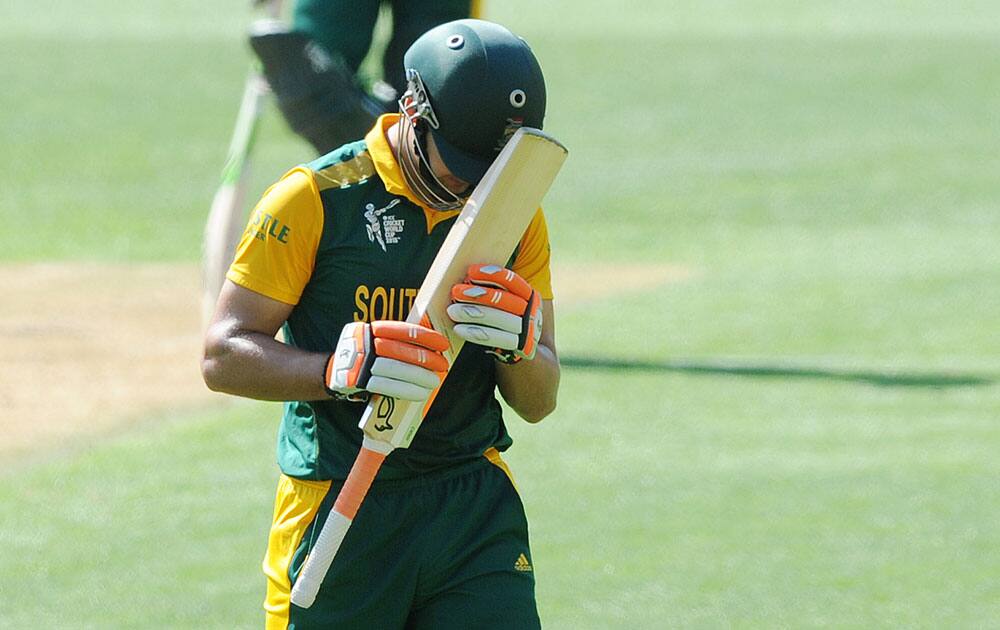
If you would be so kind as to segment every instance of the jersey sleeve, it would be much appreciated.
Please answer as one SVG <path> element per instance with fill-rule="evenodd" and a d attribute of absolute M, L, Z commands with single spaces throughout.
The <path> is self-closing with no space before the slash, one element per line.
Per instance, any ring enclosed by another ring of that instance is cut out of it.
<path fill-rule="evenodd" d="M 226 277 L 240 286 L 287 304 L 297 304 L 307 283 L 311 277 L 323 227 L 323 211 L 318 189 L 310 171 L 300 167 L 289 172 L 266 191 L 252 213 Z"/>
<path fill-rule="evenodd" d="M 540 207 L 524 234 L 518 246 L 516 255 L 512 266 L 512 270 L 527 280 L 543 299 L 549 300 L 553 299 L 553 294 L 550 267 L 550 247 L 545 217 Z"/>

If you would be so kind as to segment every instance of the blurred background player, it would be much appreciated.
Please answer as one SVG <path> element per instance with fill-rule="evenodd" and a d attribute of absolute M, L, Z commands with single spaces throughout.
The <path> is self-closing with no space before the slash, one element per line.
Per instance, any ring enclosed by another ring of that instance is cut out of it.
<path fill-rule="evenodd" d="M 258 22 L 251 32 L 250 41 L 285 119 L 293 130 L 312 144 L 320 155 L 365 135 L 380 114 L 396 110 L 396 101 L 406 88 L 403 66 L 403 54 L 419 36 L 436 25 L 465 17 L 479 17 L 478 0 L 299 0 L 294 7 L 291 27 L 280 21 Z M 371 82 L 358 77 L 358 70 L 372 46 L 377 21 L 383 7 L 391 14 L 391 35 L 382 55 L 382 78 Z"/>
<path fill-rule="evenodd" d="M 291 129 L 312 144 L 319 155 L 362 137 L 370 129 L 379 115 L 397 109 L 396 99 L 405 91 L 402 55 L 420 34 L 441 23 L 479 14 L 478 0 L 299 0 L 294 6 L 291 26 L 280 19 L 281 0 L 256 0 L 258 6 L 266 6 L 271 18 L 253 23 L 249 40 L 261 63 L 260 72 L 254 70 L 248 80 L 220 185 L 212 201 L 204 235 L 202 264 L 203 282 L 203 315 L 206 323 L 211 316 L 228 267 L 245 225 L 244 197 L 249 183 L 249 163 L 257 124 L 268 86 Z M 373 58 L 381 56 L 383 78 L 372 81 L 357 75 L 376 38 L 375 33 L 380 19 L 391 21 L 391 30 L 383 50 L 377 50 Z"/>

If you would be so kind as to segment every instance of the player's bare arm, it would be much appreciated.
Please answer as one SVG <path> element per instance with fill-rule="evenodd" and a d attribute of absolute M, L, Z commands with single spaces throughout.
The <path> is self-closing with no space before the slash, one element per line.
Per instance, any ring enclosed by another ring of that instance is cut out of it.
<path fill-rule="evenodd" d="M 322 400 L 330 398 L 363 400 L 372 392 L 413 401 L 425 401 L 438 386 L 448 364 L 439 351 L 447 347 L 447 340 L 440 334 L 420 326 L 398 322 L 378 321 L 370 323 L 355 322 L 343 326 L 334 352 L 308 352 L 280 342 L 273 337 L 291 312 L 292 306 L 246 289 L 226 280 L 215 316 L 207 332 L 202 369 L 206 384 L 213 390 L 262 400 Z"/>
<path fill-rule="evenodd" d="M 262 400 L 319 400 L 328 398 L 322 378 L 329 353 L 313 353 L 290 346 L 276 340 L 275 335 L 294 307 L 257 293 L 227 280 L 222 289 L 215 314 L 206 333 L 202 372 L 206 383 L 212 390 Z"/>
<path fill-rule="evenodd" d="M 535 356 L 532 360 L 508 364 L 497 363 L 497 379 L 498 389 L 506 402 L 525 420 L 532 423 L 539 422 L 555 410 L 560 377 L 560 369 L 555 341 L 555 325 L 553 304 L 551 300 L 542 300 L 543 325 Z"/>

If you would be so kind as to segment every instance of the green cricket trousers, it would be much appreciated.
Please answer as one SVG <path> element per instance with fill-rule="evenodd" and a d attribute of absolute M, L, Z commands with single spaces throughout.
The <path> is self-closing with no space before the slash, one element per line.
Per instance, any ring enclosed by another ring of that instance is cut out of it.
<path fill-rule="evenodd" d="M 269 582 L 266 602 L 267 630 L 324 628 L 377 630 L 506 629 L 536 629 L 540 627 L 534 596 L 534 577 L 524 510 L 505 463 L 493 448 L 480 459 L 409 479 L 375 481 L 355 519 L 312 606 L 307 610 L 289 604 L 290 589 L 339 491 L 340 482 L 298 480 L 285 476 L 280 478 L 264 570 Z"/>

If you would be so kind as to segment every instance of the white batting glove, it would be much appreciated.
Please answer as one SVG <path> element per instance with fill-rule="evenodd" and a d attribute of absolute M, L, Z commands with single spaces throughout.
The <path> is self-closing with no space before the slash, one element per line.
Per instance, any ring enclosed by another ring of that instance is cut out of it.
<path fill-rule="evenodd" d="M 450 346 L 447 339 L 436 331 L 419 325 L 402 322 L 381 320 L 371 323 L 357 322 L 346 325 L 343 329 L 336 348 L 327 361 L 324 382 L 328 393 L 337 400 L 362 401 L 367 399 L 369 392 L 417 402 L 427 400 L 440 384 L 449 366 L 442 352 Z"/>
<path fill-rule="evenodd" d="M 466 341 L 488 347 L 498 360 L 505 363 L 514 363 L 523 359 L 529 360 L 534 357 L 542 327 L 541 298 L 528 282 L 512 271 L 497 265 L 474 265 L 469 268 L 465 281 L 453 287 L 451 293 L 453 303 L 447 309 L 448 316 L 457 324 L 454 328 L 455 332 Z"/>

